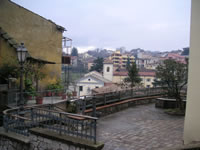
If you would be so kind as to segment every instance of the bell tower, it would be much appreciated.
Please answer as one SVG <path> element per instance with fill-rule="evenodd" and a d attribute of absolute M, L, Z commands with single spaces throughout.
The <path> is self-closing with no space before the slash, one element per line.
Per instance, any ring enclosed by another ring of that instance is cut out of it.
<path fill-rule="evenodd" d="M 111 81 L 113 80 L 113 64 L 112 60 L 106 60 L 104 61 L 103 70 L 103 77 Z"/>

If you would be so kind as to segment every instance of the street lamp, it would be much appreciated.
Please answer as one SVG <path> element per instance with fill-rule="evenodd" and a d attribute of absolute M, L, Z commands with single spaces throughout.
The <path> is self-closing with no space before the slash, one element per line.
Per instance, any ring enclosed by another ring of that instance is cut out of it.
<path fill-rule="evenodd" d="M 24 43 L 22 43 L 18 46 L 17 51 L 18 60 L 20 64 L 20 104 L 24 105 L 23 94 L 23 72 L 24 68 L 23 65 L 26 59 L 27 55 L 27 50 L 24 46 Z"/>

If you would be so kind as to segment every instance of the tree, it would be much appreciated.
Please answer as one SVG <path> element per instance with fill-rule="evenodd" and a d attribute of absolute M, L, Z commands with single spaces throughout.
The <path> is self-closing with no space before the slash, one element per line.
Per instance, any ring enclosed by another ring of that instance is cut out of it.
<path fill-rule="evenodd" d="M 102 72 L 103 68 L 103 60 L 104 62 L 103 58 L 98 57 L 95 61 L 94 59 L 94 62 L 92 63 L 94 63 L 90 70 L 91 71 L 93 71 Z"/>
<path fill-rule="evenodd" d="M 78 49 L 75 47 L 73 47 L 71 52 L 71 56 L 78 56 Z"/>
<path fill-rule="evenodd" d="M 183 48 L 183 53 L 182 51 L 181 55 L 189 55 L 189 47 L 185 48 Z"/>
<path fill-rule="evenodd" d="M 126 82 L 130 83 L 131 88 L 133 88 L 135 85 L 140 83 L 141 82 L 141 78 L 139 77 L 138 70 L 139 72 L 138 68 L 137 68 L 135 63 L 134 62 L 129 66 L 127 66 L 128 76 L 128 77 L 124 79 L 124 82 Z"/>
<path fill-rule="evenodd" d="M 163 64 L 161 64 L 157 67 L 156 76 L 157 79 L 154 84 L 159 85 L 165 89 L 167 89 L 169 99 L 170 98 L 175 98 L 177 102 L 177 108 L 180 108 L 178 109 L 183 110 L 183 107 L 181 95 L 181 91 L 186 84 L 187 84 L 188 72 L 188 65 L 186 64 L 181 63 L 171 59 L 169 59 L 163 61 Z"/>
<path fill-rule="evenodd" d="M 25 90 L 28 90 L 29 87 L 33 88 L 31 86 L 33 86 L 33 84 L 35 84 L 35 88 L 37 92 L 39 89 L 39 81 L 43 79 L 46 75 L 43 71 L 44 68 L 43 68 L 45 64 L 44 63 L 36 62 L 27 61 L 24 65 L 24 71 L 25 79 L 25 83 L 29 83 L 27 84 L 25 84 Z M 32 82 L 27 81 L 29 80 Z M 31 85 L 30 87 L 30 82 L 31 84 Z"/>
<path fill-rule="evenodd" d="M 0 84 L 8 84 L 9 77 L 10 78 L 18 78 L 19 76 L 19 67 L 17 65 L 13 64 L 6 64 L 8 63 L 4 64 L 0 67 Z"/>
<path fill-rule="evenodd" d="M 127 71 L 130 66 L 131 65 L 130 58 L 128 57 L 126 65 Z"/>

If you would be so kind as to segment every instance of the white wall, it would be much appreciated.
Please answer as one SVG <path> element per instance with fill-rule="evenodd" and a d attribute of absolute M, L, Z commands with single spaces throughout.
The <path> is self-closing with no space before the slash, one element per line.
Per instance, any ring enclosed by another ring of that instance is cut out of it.
<path fill-rule="evenodd" d="M 91 94 L 91 90 L 97 87 L 99 87 L 99 88 L 104 86 L 104 82 L 99 81 L 94 78 L 93 78 L 90 76 L 89 76 L 85 78 L 84 79 L 77 83 L 78 91 L 78 96 L 89 95 Z M 82 86 L 83 88 L 83 90 L 81 91 L 79 91 L 79 87 Z M 90 91 L 88 91 L 88 89 L 89 87 Z"/>
<path fill-rule="evenodd" d="M 185 118 L 184 135 L 184 144 L 188 144 L 194 142 L 200 142 L 200 87 L 200 71 L 199 67 L 200 61 L 200 0 L 192 0 L 192 6 L 191 25 L 191 29 L 190 46 L 189 67 L 189 71 L 188 88 L 187 99 L 186 114 Z"/>
<path fill-rule="evenodd" d="M 103 77 L 111 81 L 113 80 L 113 64 L 104 64 L 103 67 Z M 110 68 L 108 73 L 107 68 L 108 66 Z"/>

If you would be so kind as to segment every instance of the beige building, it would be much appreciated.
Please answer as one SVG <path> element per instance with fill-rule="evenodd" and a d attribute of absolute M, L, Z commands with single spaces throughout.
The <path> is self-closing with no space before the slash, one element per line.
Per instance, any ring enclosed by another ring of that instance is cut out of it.
<path fill-rule="evenodd" d="M 115 71 L 113 74 L 113 78 L 112 82 L 118 84 L 122 84 L 123 83 L 125 78 L 128 76 L 128 72 L 119 72 Z"/>
<path fill-rule="evenodd" d="M 58 79 L 60 79 L 61 73 L 61 67 L 62 45 L 62 33 L 66 30 L 62 27 L 56 24 L 50 20 L 46 19 L 41 16 L 30 11 L 20 6 L 9 0 L 0 0 L 0 26 L 16 43 L 16 45 L 23 42 L 29 53 L 33 57 L 37 59 L 43 60 L 56 63 L 57 64 L 46 65 L 43 72 L 47 75 L 40 85 L 44 86 L 50 83 L 54 82 Z M 12 50 L 6 51 L 11 48 L 9 48 L 9 43 L 7 48 L 0 50 L 7 53 L 11 56 L 15 55 L 16 58 L 16 52 L 12 52 Z M 1 62 L 15 59 L 12 57 L 7 57 L 5 58 L 1 52 Z M 8 42 L 11 39 L 7 39 Z"/>
<path fill-rule="evenodd" d="M 146 87 L 144 88 L 149 88 L 153 87 L 153 83 L 155 78 L 155 74 L 157 74 L 153 71 L 141 71 L 140 70 L 139 75 L 142 80 L 141 82 L 142 86 Z"/>
<path fill-rule="evenodd" d="M 134 56 L 133 56 L 126 54 L 119 53 L 121 52 L 118 50 L 112 54 L 109 59 L 113 61 L 114 66 L 120 67 L 121 68 L 125 68 L 127 64 L 128 59 L 130 59 L 130 63 L 133 63 L 134 61 Z"/>

